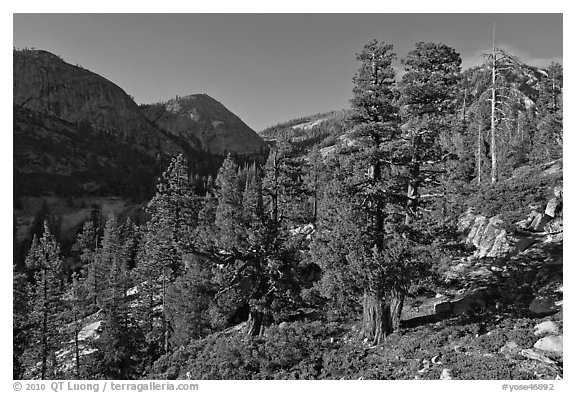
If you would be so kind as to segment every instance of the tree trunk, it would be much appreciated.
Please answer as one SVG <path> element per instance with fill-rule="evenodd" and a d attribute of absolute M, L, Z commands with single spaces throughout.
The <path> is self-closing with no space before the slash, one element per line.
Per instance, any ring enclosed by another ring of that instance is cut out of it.
<path fill-rule="evenodd" d="M 78 316 L 76 310 L 74 310 L 74 335 L 75 353 L 76 379 L 80 379 L 80 358 L 79 337 L 80 328 L 79 325 L 79 321 Z"/>
<path fill-rule="evenodd" d="M 270 324 L 271 320 L 270 316 L 259 311 L 251 310 L 249 314 L 249 318 L 247 322 L 246 331 L 246 335 L 249 336 L 255 337 L 263 334 L 266 327 Z"/>
<path fill-rule="evenodd" d="M 363 313 L 363 333 L 364 337 L 374 344 L 380 344 L 387 334 L 391 333 L 390 316 L 390 306 L 384 305 L 382 297 L 366 289 L 364 292 Z"/>
<path fill-rule="evenodd" d="M 401 313 L 402 311 L 405 297 L 405 293 L 402 291 L 392 291 L 390 299 L 390 309 L 391 309 L 390 313 L 391 317 L 391 329 L 390 334 L 394 331 L 398 331 L 400 328 Z"/>
<path fill-rule="evenodd" d="M 420 134 L 415 134 L 413 141 L 413 149 L 412 158 L 410 166 L 407 193 L 406 213 L 405 220 L 405 225 L 410 225 L 410 216 L 416 212 L 418 203 L 418 191 L 420 180 L 419 181 L 420 173 L 420 159 L 419 155 L 420 145 Z"/>

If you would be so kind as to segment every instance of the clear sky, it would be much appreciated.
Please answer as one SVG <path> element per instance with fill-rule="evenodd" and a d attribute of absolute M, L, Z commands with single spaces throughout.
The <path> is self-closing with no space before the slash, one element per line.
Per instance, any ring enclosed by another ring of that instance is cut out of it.
<path fill-rule="evenodd" d="M 532 65 L 545 66 L 552 61 L 562 62 L 563 14 L 13 14 L 13 43 L 16 48 L 31 47 L 47 50 L 61 56 L 69 63 L 79 64 L 119 85 L 139 103 L 149 103 L 194 93 L 206 93 L 222 103 L 257 131 L 274 124 L 301 116 L 348 107 L 352 88 L 351 79 L 358 65 L 354 57 L 369 40 L 374 38 L 394 44 L 396 51 L 401 58 L 419 41 L 443 42 L 455 48 L 462 56 L 465 67 L 479 63 L 482 55 L 490 50 L 492 39 L 492 27 L 496 21 L 497 45 Z"/>

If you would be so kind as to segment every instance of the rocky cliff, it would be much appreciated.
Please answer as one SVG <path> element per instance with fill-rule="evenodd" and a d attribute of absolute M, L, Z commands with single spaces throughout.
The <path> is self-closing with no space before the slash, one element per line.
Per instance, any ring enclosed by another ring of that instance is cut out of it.
<path fill-rule="evenodd" d="M 121 88 L 103 77 L 81 67 L 69 64 L 54 54 L 40 50 L 13 51 L 13 103 L 27 109 L 59 118 L 84 129 L 89 128 L 102 135 L 109 135 L 132 145 L 153 156 L 159 153 L 174 155 L 183 150 L 177 144 L 149 123 L 136 104 Z"/>
<path fill-rule="evenodd" d="M 184 97 L 177 97 L 166 102 L 140 106 L 142 111 L 150 122 L 166 132 L 178 136 L 187 142 L 193 147 L 215 154 L 224 154 L 229 153 L 243 155 L 256 155 L 265 154 L 269 148 L 262 138 L 239 118 L 218 101 L 205 94 L 195 94 Z"/>
<path fill-rule="evenodd" d="M 197 95 L 171 100 L 164 104 L 139 107 L 125 91 L 107 79 L 81 67 L 68 64 L 58 56 L 42 50 L 14 50 L 13 55 L 13 84 L 14 186 L 15 196 L 120 196 L 143 201 L 151 196 L 156 179 L 171 157 L 183 152 L 187 157 L 192 171 L 199 177 L 215 176 L 225 153 L 237 153 L 247 159 L 261 159 L 268 149 L 266 143 L 244 123 L 220 103 L 205 95 Z"/>

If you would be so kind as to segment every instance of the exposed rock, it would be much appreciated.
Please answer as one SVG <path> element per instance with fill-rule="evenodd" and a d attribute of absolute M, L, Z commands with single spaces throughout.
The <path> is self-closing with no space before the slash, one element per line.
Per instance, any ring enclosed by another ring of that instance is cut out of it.
<path fill-rule="evenodd" d="M 537 290 L 535 298 L 530 302 L 529 309 L 533 314 L 541 316 L 550 315 L 560 311 L 562 307 L 563 293 L 560 289 L 562 288 L 562 282 L 552 282 Z"/>
<path fill-rule="evenodd" d="M 452 314 L 457 315 L 463 315 L 472 312 L 476 309 L 485 307 L 488 295 L 486 288 L 481 288 L 466 294 L 459 299 L 452 302 Z"/>
<path fill-rule="evenodd" d="M 489 218 L 483 215 L 475 215 L 474 210 L 470 208 L 458 218 L 458 230 L 462 232 L 468 231 L 466 239 L 466 244 L 475 246 L 476 250 L 473 256 L 477 258 L 498 258 L 513 254 L 518 254 L 534 244 L 537 240 L 530 235 L 519 238 L 508 233 L 505 228 L 503 220 L 497 215 Z M 527 218 L 516 223 L 517 227 L 522 231 L 539 232 L 544 231 L 551 234 L 545 240 L 549 242 L 561 242 L 563 225 L 562 219 L 560 215 L 562 210 L 562 186 L 557 186 L 554 190 L 555 196 L 549 200 L 545 208 L 534 205 L 529 206 L 532 210 Z M 557 162 L 560 168 L 561 170 L 561 162 Z"/>
<path fill-rule="evenodd" d="M 480 215 L 475 218 L 473 222 L 469 233 L 467 237 L 467 243 L 473 245 L 478 248 L 480 247 L 480 243 L 485 229 L 485 227 L 489 220 L 484 216 Z"/>
<path fill-rule="evenodd" d="M 557 357 L 562 357 L 563 351 L 563 335 L 554 335 L 552 336 L 547 336 L 540 339 L 534 344 L 534 348 L 538 349 L 552 356 Z"/>
<path fill-rule="evenodd" d="M 482 215 L 471 217 L 472 214 L 470 210 L 460 217 L 458 224 L 459 228 L 463 230 L 470 229 L 465 243 L 475 246 L 477 250 L 474 255 L 476 258 L 493 257 L 499 257 L 504 255 L 510 251 L 510 243 L 506 231 L 503 227 L 503 222 L 501 218 L 497 216 L 489 218 Z"/>
<path fill-rule="evenodd" d="M 530 230 L 538 232 L 541 232 L 546 224 L 551 220 L 551 217 L 541 213 L 537 213 L 537 214 L 534 218 L 529 227 Z"/>
<path fill-rule="evenodd" d="M 239 118 L 218 101 L 205 94 L 194 94 L 188 96 L 174 98 L 165 103 L 159 103 L 148 105 L 141 105 L 141 109 L 148 120 L 158 127 L 187 141 L 192 147 L 216 154 L 235 153 L 245 155 L 254 155 L 267 154 L 268 146 L 262 138 Z"/>
<path fill-rule="evenodd" d="M 543 363 L 548 364 L 554 365 L 555 363 L 553 360 L 547 357 L 541 353 L 535 351 L 531 349 L 525 349 L 521 350 L 520 354 L 529 359 L 535 360 Z"/>
<path fill-rule="evenodd" d="M 404 307 L 402 313 L 402 320 L 408 320 L 414 318 L 430 316 L 436 314 L 436 305 L 445 301 L 450 298 L 444 295 L 440 295 L 433 298 L 429 298 L 419 297 L 414 299 L 410 299 L 405 302 Z"/>
<path fill-rule="evenodd" d="M 555 322 L 551 321 L 545 321 L 535 326 L 534 330 L 534 334 L 537 336 L 550 335 L 555 335 L 559 333 L 559 329 L 557 324 Z"/>
<path fill-rule="evenodd" d="M 553 161 L 546 164 L 542 166 L 541 171 L 542 169 L 542 176 L 550 176 L 554 175 L 561 174 L 563 169 L 563 162 L 562 158 L 557 160 Z"/>
<path fill-rule="evenodd" d="M 92 338 L 96 337 L 102 330 L 102 322 L 104 322 L 100 320 L 83 327 L 79 332 L 78 335 L 78 340 L 81 341 Z"/>
<path fill-rule="evenodd" d="M 526 229 L 531 228 L 534 221 L 538 217 L 543 215 L 536 210 L 532 210 L 529 214 L 527 218 L 516 223 L 517 226 L 522 229 Z"/>
<path fill-rule="evenodd" d="M 563 217 L 558 217 L 551 221 L 546 224 L 543 229 L 548 235 L 545 240 L 547 242 L 563 242 Z"/>
<path fill-rule="evenodd" d="M 72 123 L 90 126 L 104 135 L 124 140 L 130 140 L 144 151 L 148 152 L 152 146 L 157 147 L 159 151 L 173 155 L 183 151 L 179 146 L 149 123 L 140 110 L 137 104 L 118 86 L 106 79 L 81 67 L 71 65 L 52 53 L 40 50 L 14 51 L 13 52 L 13 103 L 40 113 L 54 116 Z"/>
<path fill-rule="evenodd" d="M 470 292 L 462 294 L 451 300 L 438 302 L 434 304 L 434 313 L 438 315 L 462 315 L 473 312 L 478 309 L 486 307 L 488 301 L 494 294 L 492 291 L 486 288 L 479 288 Z"/>
<path fill-rule="evenodd" d="M 549 297 L 537 297 L 531 302 L 529 306 L 529 310 L 533 313 L 537 315 L 548 315 L 557 312 L 559 308 L 556 304 L 555 300 Z"/>
<path fill-rule="evenodd" d="M 445 302 L 439 302 L 434 304 L 434 314 L 439 315 L 448 315 L 452 313 L 452 302 L 448 301 L 443 301 Z"/>
<path fill-rule="evenodd" d="M 505 356 L 505 357 L 510 359 L 513 358 L 518 355 L 521 349 L 515 341 L 510 341 L 500 348 L 499 352 Z"/>
<path fill-rule="evenodd" d="M 444 368 L 442 371 L 440 378 L 440 380 L 451 380 L 453 379 L 452 374 L 450 369 Z"/>
<path fill-rule="evenodd" d="M 490 218 L 490 219 L 482 237 L 482 240 L 478 252 L 478 257 L 497 257 L 505 255 L 509 251 L 510 247 L 507 237 L 507 233 L 505 229 L 503 229 L 503 221 L 497 216 Z"/>
<path fill-rule="evenodd" d="M 548 202 L 545 209 L 545 215 L 547 215 L 553 218 L 556 217 L 557 212 L 561 209 L 561 202 L 559 198 L 553 197 Z"/>
<path fill-rule="evenodd" d="M 474 213 L 473 209 L 469 208 L 464 214 L 460 216 L 457 224 L 457 228 L 459 232 L 464 232 L 470 229 L 476 218 L 476 214 Z"/>

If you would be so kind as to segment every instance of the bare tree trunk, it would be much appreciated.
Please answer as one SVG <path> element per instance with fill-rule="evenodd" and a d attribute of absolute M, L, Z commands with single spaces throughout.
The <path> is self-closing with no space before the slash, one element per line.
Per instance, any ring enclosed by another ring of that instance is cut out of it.
<path fill-rule="evenodd" d="M 270 316 L 258 311 L 251 310 L 249 314 L 249 318 L 247 322 L 246 331 L 246 335 L 249 336 L 255 337 L 263 334 L 265 329 L 271 322 Z"/>
<path fill-rule="evenodd" d="M 363 332 L 364 338 L 374 344 L 380 344 L 390 330 L 390 311 L 389 307 L 384 305 L 383 302 L 382 297 L 375 293 L 365 289 L 364 293 L 363 312 Z"/>
<path fill-rule="evenodd" d="M 401 291 L 394 290 L 391 294 L 390 299 L 390 308 L 391 328 L 389 334 L 394 331 L 398 331 L 400 327 L 401 314 L 403 307 L 405 297 L 405 293 Z"/>
<path fill-rule="evenodd" d="M 412 146 L 413 150 L 408 182 L 406 210 L 405 221 L 405 225 L 410 225 L 411 214 L 415 213 L 416 211 L 419 200 L 418 194 L 420 171 L 420 160 L 419 153 L 420 135 L 417 133 L 413 138 Z"/>
<path fill-rule="evenodd" d="M 491 91 L 492 95 L 491 100 L 491 159 L 492 163 L 491 174 L 491 183 L 495 183 L 497 180 L 497 160 L 496 137 L 495 138 L 496 130 L 496 116 L 495 112 L 496 106 L 496 59 L 495 34 L 495 24 L 494 27 L 493 44 L 492 67 L 492 84 Z"/>

